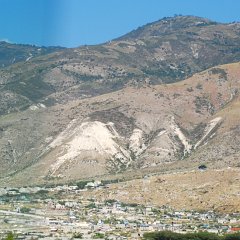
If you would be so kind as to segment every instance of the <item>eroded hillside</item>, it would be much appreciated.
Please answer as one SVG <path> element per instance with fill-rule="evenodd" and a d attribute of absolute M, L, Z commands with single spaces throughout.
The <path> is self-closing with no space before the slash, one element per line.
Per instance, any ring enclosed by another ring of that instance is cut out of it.
<path fill-rule="evenodd" d="M 91 98 L 69 101 L 63 104 L 57 104 L 51 107 L 41 104 L 32 105 L 24 111 L 1 116 L 0 122 L 1 134 L 1 167 L 2 184 L 28 184 L 43 183 L 51 181 L 59 181 L 127 173 L 138 170 L 147 171 L 172 170 L 182 168 L 189 169 L 194 168 L 203 163 L 210 167 L 239 167 L 239 137 L 238 132 L 240 116 L 238 112 L 239 100 L 239 87 L 240 63 L 234 63 L 215 67 L 194 75 L 186 80 L 166 85 L 155 85 L 129 86 L 121 90 Z"/>

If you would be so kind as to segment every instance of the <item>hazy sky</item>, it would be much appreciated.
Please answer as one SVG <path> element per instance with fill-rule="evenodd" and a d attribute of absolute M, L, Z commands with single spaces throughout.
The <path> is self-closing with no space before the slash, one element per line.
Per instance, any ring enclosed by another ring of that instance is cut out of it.
<path fill-rule="evenodd" d="M 6 40 L 16 43 L 24 43 L 49 46 L 50 45 L 59 45 L 69 47 L 74 47 L 85 44 L 95 44 L 107 41 L 122 35 L 140 26 L 167 16 L 173 16 L 174 14 L 193 15 L 209 18 L 216 21 L 225 22 L 240 21 L 240 0 L 0 0 L 0 40 Z"/>

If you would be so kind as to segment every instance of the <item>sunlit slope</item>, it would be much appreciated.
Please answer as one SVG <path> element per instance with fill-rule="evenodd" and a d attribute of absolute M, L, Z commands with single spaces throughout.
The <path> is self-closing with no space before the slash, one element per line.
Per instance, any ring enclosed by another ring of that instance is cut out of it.
<path fill-rule="evenodd" d="M 238 132 L 239 122 L 238 108 L 239 104 L 239 88 L 240 62 L 214 67 L 193 76 L 183 81 L 165 85 L 156 85 L 152 86 L 148 84 L 138 87 L 130 86 L 118 91 L 86 99 L 69 101 L 64 104 L 57 104 L 51 107 L 39 104 L 34 105 L 22 112 L 9 114 L 1 117 L 0 121 L 1 133 L 1 174 L 4 178 L 10 174 L 11 178 L 3 180 L 28 184 L 36 182 L 59 181 L 116 174 L 132 171 L 137 169 L 141 171 L 155 171 L 173 169 L 196 168 L 201 164 L 205 164 L 209 167 L 239 167 L 239 136 Z"/>

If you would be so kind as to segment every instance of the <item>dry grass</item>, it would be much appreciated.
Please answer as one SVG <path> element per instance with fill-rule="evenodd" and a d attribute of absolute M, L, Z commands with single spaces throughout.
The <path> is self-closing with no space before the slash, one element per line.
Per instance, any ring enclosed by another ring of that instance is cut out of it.
<path fill-rule="evenodd" d="M 107 190 L 96 190 L 84 193 L 87 198 L 91 197 L 104 200 L 105 199 L 114 199 L 128 203 L 149 204 L 157 206 L 168 205 L 177 209 L 215 210 L 222 212 L 235 212 L 240 211 L 240 173 L 239 169 L 224 169 L 220 170 L 195 171 L 165 174 L 149 177 L 145 179 L 138 179 L 112 185 Z"/>

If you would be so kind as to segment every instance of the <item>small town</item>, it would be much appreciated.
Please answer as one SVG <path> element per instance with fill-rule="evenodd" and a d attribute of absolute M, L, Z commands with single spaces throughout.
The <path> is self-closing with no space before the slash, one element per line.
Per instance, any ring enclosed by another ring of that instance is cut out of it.
<path fill-rule="evenodd" d="M 65 185 L 50 187 L 0 188 L 0 236 L 4 237 L 7 233 L 12 232 L 16 237 L 16 239 L 80 239 L 141 239 L 144 233 L 165 230 L 180 233 L 192 233 L 202 231 L 219 234 L 234 233 L 240 231 L 240 213 L 222 214 L 211 211 L 204 212 L 192 211 L 181 209 L 173 209 L 167 206 L 160 207 L 149 205 L 139 205 L 134 203 L 128 204 L 113 199 L 109 199 L 102 202 L 97 199 L 87 199 L 83 198 L 82 193 L 94 189 L 108 187 L 100 181 L 94 182 L 81 182 L 77 185 Z"/>

